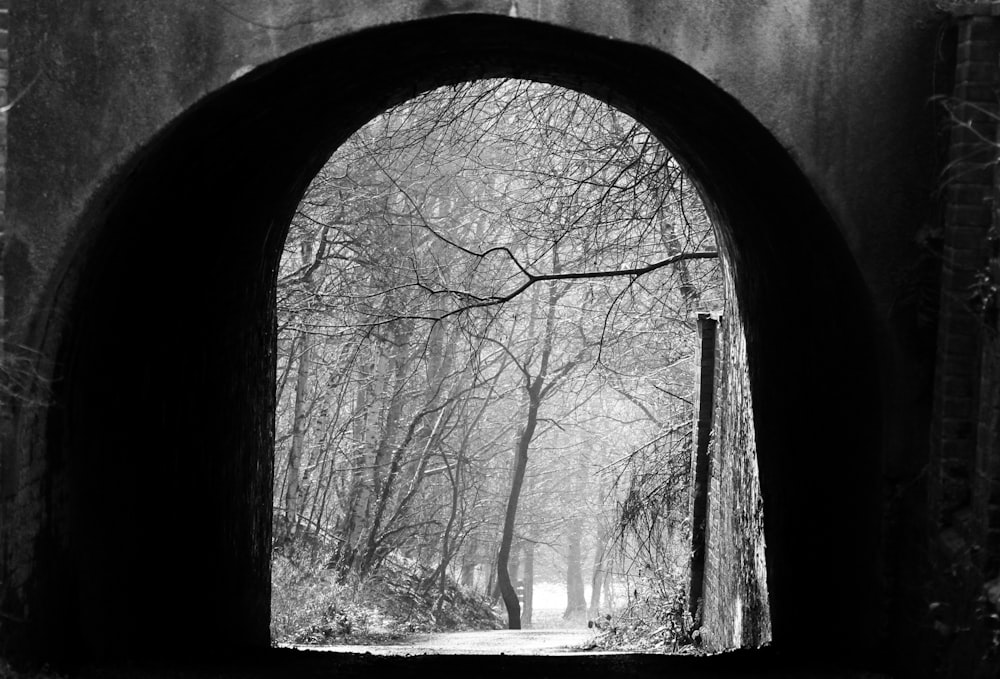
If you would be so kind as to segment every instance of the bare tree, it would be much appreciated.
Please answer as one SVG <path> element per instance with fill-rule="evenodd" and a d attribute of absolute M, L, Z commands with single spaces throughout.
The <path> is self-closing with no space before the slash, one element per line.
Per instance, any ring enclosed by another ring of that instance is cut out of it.
<path fill-rule="evenodd" d="M 684 405 L 693 307 L 717 304 L 717 252 L 709 220 L 682 168 L 645 128 L 618 111 L 576 92 L 524 81 L 492 80 L 438 89 L 391 109 L 362 128 L 331 158 L 310 187 L 292 224 L 279 277 L 279 368 L 275 491 L 286 540 L 304 539 L 303 531 L 328 547 L 330 564 L 342 574 L 369 575 L 395 554 L 413 555 L 427 569 L 426 586 L 437 586 L 439 608 L 450 568 L 461 563 L 468 582 L 472 563 L 496 560 L 496 576 L 512 628 L 520 625 L 520 607 L 511 577 L 511 561 L 520 543 L 525 571 L 534 567 L 534 545 L 568 539 L 579 571 L 588 535 L 593 535 L 595 574 L 609 562 L 607 527 L 591 519 L 640 486 L 625 473 L 671 429 L 690 414 Z M 518 518 L 526 476 L 556 463 L 581 465 L 574 495 L 586 496 L 570 520 L 547 520 L 540 481 L 524 499 L 537 517 Z M 590 457 L 571 457 L 599 439 Z"/>

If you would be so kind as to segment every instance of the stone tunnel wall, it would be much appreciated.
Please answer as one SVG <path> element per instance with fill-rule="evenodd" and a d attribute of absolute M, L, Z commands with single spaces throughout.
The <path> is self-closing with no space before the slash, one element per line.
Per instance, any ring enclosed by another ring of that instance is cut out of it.
<path fill-rule="evenodd" d="M 11 100 L 27 92 L 10 116 L 4 299 L 9 317 L 24 317 L 25 332 L 53 360 L 62 346 L 81 371 L 62 400 L 75 404 L 80 436 L 45 409 L 20 411 L 0 457 L 0 649 L 14 647 L 23 622 L 31 622 L 46 653 L 86 632 L 98 642 L 77 644 L 89 654 L 103 641 L 131 654 L 125 631 L 171 653 L 193 638 L 221 648 L 250 638 L 238 633 L 244 623 L 266 643 L 266 604 L 243 616 L 233 573 L 265 585 L 264 558 L 245 559 L 215 538 L 248 526 L 242 553 L 266 541 L 251 493 L 270 488 L 250 433 L 264 424 L 264 407 L 243 404 L 267 383 L 257 370 L 265 349 L 242 339 L 265 324 L 259 275 L 264 236 L 279 219 L 317 142 L 351 131 L 353 117 L 411 85 L 410 70 L 442 80 L 472 52 L 487 66 L 498 60 L 511 72 L 550 76 L 557 63 L 568 80 L 608 90 L 660 122 L 695 162 L 732 219 L 735 248 L 746 262 L 740 287 L 751 303 L 755 376 L 764 496 L 784 509 L 768 515 L 774 641 L 799 649 L 853 623 L 851 652 L 881 647 L 877 597 L 833 597 L 833 614 L 800 626 L 816 573 L 843 573 L 832 592 L 879 587 L 870 547 L 877 539 L 878 455 L 920 469 L 923 437 L 924 411 L 899 397 L 884 417 L 865 400 L 842 398 L 882 376 L 897 395 L 907 393 L 889 367 L 897 359 L 902 376 L 929 364 L 924 349 L 904 340 L 875 366 L 867 316 L 857 311 L 871 294 L 878 323 L 906 329 L 909 316 L 886 319 L 916 248 L 911 237 L 931 199 L 923 182 L 932 162 L 924 125 L 936 28 L 930 2 L 837 3 L 778 0 L 769 3 L 598 1 L 520 2 L 518 27 L 468 29 L 491 13 L 507 21 L 513 4 L 504 0 L 247 1 L 243 4 L 91 0 L 77 3 L 40 0 L 11 7 Z M 738 610 L 721 605 L 747 593 L 751 551 L 734 543 L 750 494 L 726 493 L 726 485 L 747 491 L 749 447 L 741 459 L 725 445 L 715 464 L 708 591 L 707 619 L 719 645 L 748 635 L 747 598 Z M 96 565 L 79 577 L 67 551 L 96 560 L 90 539 L 102 524 L 82 518 L 67 499 L 71 481 L 107 515 L 138 523 L 140 514 L 104 507 L 119 488 L 133 489 L 133 507 L 151 507 L 175 540 L 148 537 L 134 571 L 119 563 L 115 534 L 102 535 L 109 563 L 127 573 L 126 582 Z M 183 556 L 193 541 L 183 522 L 141 494 L 149 469 L 187 449 L 208 476 L 164 474 L 155 489 L 191 500 L 170 485 L 199 491 L 186 516 L 213 568 L 212 579 L 191 569 Z M 185 340 L 183 327 L 142 335 L 133 320 L 122 334 L 115 308 L 144 310 L 144 331 L 172 317 L 150 302 L 149 288 L 185 321 L 214 343 L 207 348 Z M 154 634 L 107 612 L 107 592 L 126 610 L 130 593 L 153 590 L 162 604 Z M 108 480 L 89 474 L 84 454 L 104 456 L 106 432 L 125 461 L 136 440 L 154 451 Z M 214 294 L 179 295 L 171 274 L 215 270 Z M 198 601 L 233 638 L 191 632 L 187 601 Z M 108 346 L 136 337 L 157 337 L 162 363 L 135 349 L 123 358 Z M 784 335 L 784 312 L 795 307 L 815 341 L 805 347 Z M 115 413 L 93 390 L 138 413 L 122 432 L 102 425 Z M 53 583 L 78 583 L 99 606 L 77 610 Z M 830 434 L 803 460 L 796 444 L 826 424 Z M 386 34 L 362 31 L 419 18 L 439 22 Z M 860 500 L 845 509 L 833 502 L 844 486 L 858 487 Z M 555 39 L 524 37 L 549 26 L 574 30 Z M 116 380 L 141 392 L 114 388 L 96 357 L 106 358 Z M 823 452 L 847 456 L 839 471 L 821 465 Z M 150 563 L 172 589 L 148 588 Z M 197 198 L 212 210 L 186 210 L 177 196 Z M 131 275 L 100 277 L 111 259 Z M 882 451 L 874 428 L 884 420 L 890 434 Z M 451 13 L 469 13 L 465 25 L 438 21 Z M 65 312 L 78 293 L 90 295 L 71 317 Z M 583 36 L 615 37 L 595 51 Z M 103 283 L 78 287 L 80 270 Z M 228 515 L 219 494 L 244 509 Z M 95 239 L 113 246 L 91 256 Z M 215 582 L 233 590 L 216 598 Z M 247 590 L 266 601 L 265 586 Z M 724 444 L 738 423 L 717 436 Z M 846 347 L 848 361 L 830 358 Z M 471 78 L 478 65 L 455 73 Z M 179 234 L 161 244 L 157 233 Z M 851 420 L 850 430 L 827 426 Z"/>
<path fill-rule="evenodd" d="M 750 389 L 745 331 L 735 304 L 731 277 L 726 275 L 728 301 L 719 323 L 716 346 L 717 357 L 715 376 L 716 401 L 709 455 L 708 507 L 702 628 L 704 643 L 714 650 L 742 647 L 757 647 L 771 640 L 771 632 L 766 574 L 764 529 L 752 401 Z"/>

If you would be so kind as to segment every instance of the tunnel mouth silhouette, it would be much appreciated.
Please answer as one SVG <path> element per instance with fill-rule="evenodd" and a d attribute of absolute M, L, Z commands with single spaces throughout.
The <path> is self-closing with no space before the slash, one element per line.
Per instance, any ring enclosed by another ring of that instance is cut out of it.
<path fill-rule="evenodd" d="M 841 630 L 879 624 L 879 475 L 880 409 L 876 329 L 863 283 L 843 239 L 809 182 L 778 142 L 735 100 L 684 63 L 652 49 L 522 20 L 484 15 L 456 15 L 371 29 L 309 47 L 257 68 L 188 109 L 141 151 L 93 199 L 50 297 L 60 368 L 44 433 L 54 482 L 66 484 L 68 523 L 53 527 L 39 547 L 32 624 L 39 630 L 58 631 L 66 658 L 202 657 L 269 647 L 269 584 L 275 360 L 274 296 L 276 271 L 288 222 L 308 183 L 339 144 L 373 116 L 418 92 L 458 81 L 507 76 L 549 82 L 600 98 L 635 117 L 671 149 L 702 189 L 736 278 L 738 302 L 746 327 L 763 502 L 774 647 L 793 653 L 812 653 Z M 817 586 L 822 587 L 823 613 L 817 613 Z M 849 651 L 862 655 L 875 652 L 861 644 Z"/>

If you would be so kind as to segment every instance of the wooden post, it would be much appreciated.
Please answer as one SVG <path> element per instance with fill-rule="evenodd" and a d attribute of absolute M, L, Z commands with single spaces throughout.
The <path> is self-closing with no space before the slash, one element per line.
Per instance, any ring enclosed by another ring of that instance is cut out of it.
<path fill-rule="evenodd" d="M 713 421 L 717 323 L 708 313 L 699 313 L 698 324 L 701 341 L 701 352 L 698 409 L 696 424 L 691 496 L 692 533 L 691 538 L 690 581 L 688 601 L 689 608 L 695 628 L 701 625 L 701 606 L 704 589 L 706 550 L 708 530 L 707 524 L 709 492 L 709 446 Z"/>

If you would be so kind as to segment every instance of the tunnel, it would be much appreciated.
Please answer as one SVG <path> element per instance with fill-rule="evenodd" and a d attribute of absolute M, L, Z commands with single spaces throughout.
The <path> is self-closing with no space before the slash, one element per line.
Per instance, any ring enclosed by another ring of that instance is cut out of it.
<path fill-rule="evenodd" d="M 864 284 L 834 221 L 794 160 L 759 122 L 722 89 L 683 63 L 659 51 L 548 25 L 489 15 L 461 15 L 382 26 L 313 45 L 254 69 L 182 112 L 93 195 L 49 297 L 45 326 L 58 363 L 51 404 L 43 421 L 51 482 L 62 489 L 66 521 L 54 522 L 36 546 L 32 616 L 23 638 L 54 658 L 103 661 L 181 656 L 195 658 L 269 649 L 269 577 L 276 328 L 274 294 L 283 238 L 296 205 L 315 173 L 344 139 L 384 109 L 432 87 L 479 78 L 508 76 L 550 82 L 600 98 L 630 114 L 660 137 L 696 180 L 717 225 L 735 277 L 739 307 L 746 326 L 767 542 L 774 648 L 801 657 L 829 655 L 828 643 L 849 628 L 852 641 L 845 653 L 876 663 L 885 625 L 879 562 L 881 442 L 878 333 Z"/>

